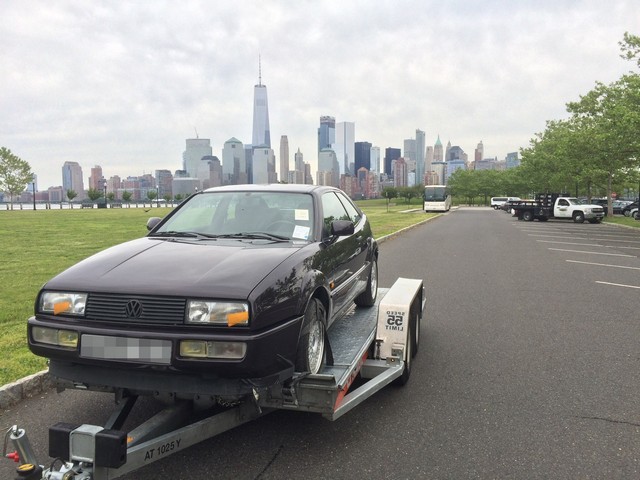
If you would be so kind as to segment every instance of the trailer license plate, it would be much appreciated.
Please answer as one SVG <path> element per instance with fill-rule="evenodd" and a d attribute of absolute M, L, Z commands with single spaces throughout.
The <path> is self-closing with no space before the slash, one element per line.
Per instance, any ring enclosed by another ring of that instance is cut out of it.
<path fill-rule="evenodd" d="M 172 345 L 169 340 L 148 339 L 84 334 L 81 338 L 81 344 L 80 357 L 87 358 L 120 361 L 130 361 L 146 363 L 163 364 L 170 364 Z"/>

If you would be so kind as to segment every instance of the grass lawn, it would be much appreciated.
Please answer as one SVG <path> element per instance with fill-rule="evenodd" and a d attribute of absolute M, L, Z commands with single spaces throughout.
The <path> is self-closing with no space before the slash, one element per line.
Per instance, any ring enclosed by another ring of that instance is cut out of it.
<path fill-rule="evenodd" d="M 0 365 L 0 386 L 46 368 L 46 359 L 31 354 L 26 344 L 26 319 L 33 314 L 35 298 L 40 287 L 49 279 L 74 263 L 110 246 L 146 235 L 146 220 L 153 216 L 165 216 L 171 209 L 161 207 L 146 211 L 141 208 L 104 209 L 42 210 L 26 210 L 0 211 L 0 243 L 2 252 L 0 266 L 0 350 L 2 354 Z M 417 199 L 408 205 L 402 201 L 387 208 L 387 200 L 373 200 L 358 202 L 360 206 L 369 216 L 376 239 L 403 228 L 420 222 L 433 215 L 424 213 Z M 400 213 L 412 209 L 419 209 L 415 212 Z"/>

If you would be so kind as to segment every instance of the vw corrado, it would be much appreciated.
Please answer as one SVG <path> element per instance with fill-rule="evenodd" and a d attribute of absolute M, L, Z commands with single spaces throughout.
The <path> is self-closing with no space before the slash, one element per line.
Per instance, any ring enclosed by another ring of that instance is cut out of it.
<path fill-rule="evenodd" d="M 192 195 L 163 219 L 149 219 L 147 236 L 115 246 L 85 259 L 47 282 L 36 297 L 35 315 L 28 320 L 28 339 L 31 352 L 48 358 L 50 371 L 54 376 L 82 388 L 119 389 L 147 392 L 237 393 L 239 380 L 265 384 L 280 381 L 294 371 L 318 373 L 327 357 L 326 329 L 354 305 L 373 306 L 377 291 L 377 246 L 365 214 L 341 191 L 332 187 L 297 185 L 244 185 L 212 188 Z"/>

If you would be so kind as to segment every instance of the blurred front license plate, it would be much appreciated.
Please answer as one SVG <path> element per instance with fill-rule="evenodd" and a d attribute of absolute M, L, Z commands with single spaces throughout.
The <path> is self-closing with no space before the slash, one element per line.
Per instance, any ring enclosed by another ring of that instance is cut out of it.
<path fill-rule="evenodd" d="M 84 334 L 81 338 L 81 344 L 80 357 L 87 358 L 121 361 L 129 361 L 159 364 L 169 364 L 171 357 L 171 341 L 166 340 L 148 339 L 142 339 L 123 337 L 107 336 Z"/>

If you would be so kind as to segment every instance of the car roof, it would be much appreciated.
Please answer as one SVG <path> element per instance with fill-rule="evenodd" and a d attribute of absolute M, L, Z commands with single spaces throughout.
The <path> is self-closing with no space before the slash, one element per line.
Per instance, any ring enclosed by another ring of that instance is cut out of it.
<path fill-rule="evenodd" d="M 315 193 L 332 190 L 337 191 L 338 189 L 334 187 L 303 184 L 243 184 L 239 185 L 230 185 L 214 187 L 204 190 L 206 192 L 231 192 L 235 191 L 250 192 L 266 192 L 299 193 Z"/>

